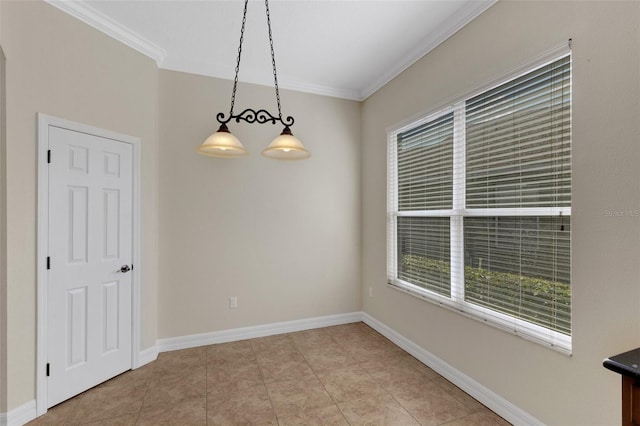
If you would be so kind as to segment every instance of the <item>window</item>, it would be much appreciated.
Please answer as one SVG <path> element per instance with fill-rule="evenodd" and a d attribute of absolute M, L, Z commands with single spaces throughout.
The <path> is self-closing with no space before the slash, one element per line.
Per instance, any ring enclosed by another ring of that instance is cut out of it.
<path fill-rule="evenodd" d="M 388 284 L 493 325 L 566 352 L 571 351 L 571 276 L 570 265 L 571 241 L 571 56 L 566 53 L 479 93 L 466 97 L 431 115 L 389 132 L 388 243 Z"/>

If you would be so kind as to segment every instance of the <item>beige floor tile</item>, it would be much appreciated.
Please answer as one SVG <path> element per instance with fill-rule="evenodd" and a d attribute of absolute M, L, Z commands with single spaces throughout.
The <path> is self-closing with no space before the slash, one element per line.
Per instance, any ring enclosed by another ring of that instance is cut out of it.
<path fill-rule="evenodd" d="M 207 425 L 253 424 L 272 424 L 277 425 L 276 417 L 264 385 L 261 385 L 234 392 L 216 394 L 212 394 L 207 397 Z"/>
<path fill-rule="evenodd" d="M 301 350 L 304 349 L 314 349 L 323 347 L 327 345 L 335 344 L 335 342 L 331 336 L 323 329 L 316 329 L 312 330 L 309 330 L 293 333 L 289 335 L 297 348 Z"/>
<path fill-rule="evenodd" d="M 357 366 L 353 366 L 321 373 L 318 373 L 318 377 L 334 401 L 340 402 L 365 398 L 369 396 L 387 396 L 386 391 L 363 369 Z"/>
<path fill-rule="evenodd" d="M 163 375 L 183 374 L 196 367 L 205 365 L 207 356 L 206 347 L 195 348 L 166 352 L 161 353 L 155 363 L 156 375 L 165 376 Z"/>
<path fill-rule="evenodd" d="M 280 335 L 270 336 L 261 338 L 251 339 L 250 342 L 254 352 L 258 354 L 266 352 L 297 352 L 294 342 L 289 334 L 282 334 Z"/>
<path fill-rule="evenodd" d="M 438 425 L 467 416 L 472 413 L 460 402 L 435 383 L 432 381 L 427 382 L 413 383 L 394 382 L 385 388 L 406 410 L 424 426 Z"/>
<path fill-rule="evenodd" d="M 324 329 L 330 336 L 335 337 L 349 337 L 347 336 L 355 337 L 357 336 L 362 337 L 374 333 L 374 330 L 362 322 L 355 322 L 357 323 L 352 323 L 335 326 L 327 327 Z"/>
<path fill-rule="evenodd" d="M 141 426 L 170 425 L 191 426 L 206 425 L 206 399 L 204 396 L 198 398 L 186 400 L 173 405 L 168 405 L 159 407 L 149 410 L 142 410 L 139 415 L 136 425 Z"/>
<path fill-rule="evenodd" d="M 130 370 L 122 374 L 122 376 L 126 376 L 132 379 L 141 380 L 148 380 L 156 376 L 156 362 L 152 362 L 145 365 L 134 370 Z"/>
<path fill-rule="evenodd" d="M 482 404 L 453 384 L 447 380 L 442 377 L 436 377 L 433 381 L 441 387 L 456 399 L 464 405 L 466 409 L 473 413 L 479 411 L 486 409 L 486 407 Z"/>
<path fill-rule="evenodd" d="M 259 385 L 264 383 L 260 369 L 256 361 L 242 361 L 230 361 L 220 364 L 209 362 L 207 368 L 207 391 L 210 393 L 229 392 Z"/>
<path fill-rule="evenodd" d="M 346 344 L 357 348 L 361 348 L 379 350 L 385 350 L 394 353 L 406 353 L 392 342 L 384 337 L 376 333 L 370 333 L 362 339 L 344 340 Z M 335 341 L 340 341 L 341 337 L 337 337 Z"/>
<path fill-rule="evenodd" d="M 278 417 L 286 417 L 291 416 L 311 410 L 334 406 L 336 406 L 320 381 L 316 377 L 304 380 L 291 380 L 266 384 L 269 397 L 275 412 Z"/>
<path fill-rule="evenodd" d="M 355 359 L 361 363 L 372 361 L 380 361 L 397 356 L 403 352 L 401 349 L 386 339 L 379 337 L 372 337 L 353 339 L 348 339 L 345 337 L 335 337 L 336 342 Z"/>
<path fill-rule="evenodd" d="M 301 354 L 297 353 L 283 353 L 278 356 L 272 356 L 273 352 L 269 357 L 263 357 L 259 354 L 257 359 L 264 382 L 269 383 L 287 380 L 305 380 L 303 379 L 314 377 L 314 372 Z"/>
<path fill-rule="evenodd" d="M 343 349 L 337 344 L 333 343 L 318 348 L 302 350 L 302 354 L 310 366 L 316 373 L 320 372 L 333 370 L 356 364 L 357 360 L 351 356 L 348 352 Z"/>
<path fill-rule="evenodd" d="M 435 378 L 440 376 L 437 373 L 412 356 L 403 351 L 400 351 L 388 356 L 381 360 L 368 361 L 368 362 L 362 364 L 367 371 L 380 371 L 390 367 L 394 369 L 405 370 L 409 372 L 418 372 L 427 377 L 428 378 Z"/>
<path fill-rule="evenodd" d="M 289 359 L 302 358 L 302 354 L 294 344 L 290 342 L 292 344 L 275 345 L 271 347 L 263 346 L 261 351 L 256 353 L 256 361 L 263 362 L 271 361 L 272 362 L 277 362 L 284 359 Z"/>
<path fill-rule="evenodd" d="M 88 426 L 132 426 L 136 425 L 137 413 L 132 415 L 128 415 L 111 418 L 82 424 Z"/>
<path fill-rule="evenodd" d="M 417 370 L 395 365 L 387 365 L 381 361 L 376 368 L 371 368 L 363 367 L 374 379 L 377 383 L 386 388 L 389 389 L 391 385 L 398 383 L 403 385 L 407 385 L 409 384 L 417 386 L 423 383 L 428 383 L 435 378 L 432 376 L 428 376 Z"/>
<path fill-rule="evenodd" d="M 456 420 L 446 424 L 448 426 L 509 426 L 510 424 L 496 414 L 487 409 Z"/>
<path fill-rule="evenodd" d="M 411 359 L 407 361 L 407 364 L 410 364 L 426 376 L 432 378 L 440 377 L 438 373 L 417 359 L 407 353 L 407 357 Z"/>
<path fill-rule="evenodd" d="M 142 404 L 146 391 L 146 384 L 142 384 L 122 386 L 119 384 L 108 384 L 94 388 L 86 392 L 78 404 L 71 419 L 71 423 L 75 424 L 80 423 L 87 423 L 93 421 L 113 418 L 131 414 L 137 414 Z"/>
<path fill-rule="evenodd" d="M 383 388 L 397 400 L 401 403 L 418 398 L 422 395 L 431 393 L 446 394 L 446 392 L 431 380 L 411 380 L 407 381 L 390 381 L 384 384 Z"/>
<path fill-rule="evenodd" d="M 157 376 L 157 370 L 154 362 L 134 370 L 129 370 L 95 387 L 94 389 L 100 389 L 106 387 L 117 387 L 126 388 L 138 386 L 146 386 L 149 380 Z"/>
<path fill-rule="evenodd" d="M 361 399 L 349 401 L 338 404 L 338 406 L 347 420 L 352 425 L 387 425 L 391 426 L 420 425 L 399 403 L 389 396 L 381 397 L 368 396 L 368 397 Z"/>
<path fill-rule="evenodd" d="M 148 387 L 142 408 L 145 410 L 173 405 L 179 402 L 205 396 L 206 392 L 206 369 L 203 364 L 180 373 L 176 372 L 170 375 L 160 376 L 149 382 Z"/>
<path fill-rule="evenodd" d="M 209 363 L 222 364 L 230 362 L 255 361 L 255 354 L 250 340 L 245 340 L 243 341 L 225 343 L 213 345 L 207 347 L 207 362 Z"/>
<path fill-rule="evenodd" d="M 279 426 L 347 426 L 349 425 L 342 413 L 336 405 L 332 405 L 326 407 L 307 411 L 288 417 L 278 417 L 278 422 Z"/>

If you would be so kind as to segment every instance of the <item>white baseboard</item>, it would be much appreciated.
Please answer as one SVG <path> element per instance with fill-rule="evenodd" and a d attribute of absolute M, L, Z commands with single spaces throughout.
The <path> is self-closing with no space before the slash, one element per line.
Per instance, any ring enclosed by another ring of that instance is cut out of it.
<path fill-rule="evenodd" d="M 362 321 L 362 312 L 354 312 L 350 313 L 333 315 L 276 323 L 246 327 L 227 330 L 162 339 L 158 340 L 157 345 L 158 351 L 162 352 L 208 345 L 249 339 L 325 327 Z"/>
<path fill-rule="evenodd" d="M 361 320 L 429 367 L 467 393 L 512 424 L 519 425 L 545 425 L 542 422 L 484 386 L 470 377 L 461 372 L 426 350 L 368 314 L 363 312 Z"/>
<path fill-rule="evenodd" d="M 36 401 L 32 400 L 12 410 L 7 413 L 0 413 L 0 426 L 21 426 L 36 418 Z"/>
<path fill-rule="evenodd" d="M 155 346 L 150 347 L 139 352 L 137 362 L 137 366 L 136 364 L 133 369 L 141 367 L 156 360 L 158 356 L 159 351 L 158 350 L 158 345 L 153 345 Z"/>

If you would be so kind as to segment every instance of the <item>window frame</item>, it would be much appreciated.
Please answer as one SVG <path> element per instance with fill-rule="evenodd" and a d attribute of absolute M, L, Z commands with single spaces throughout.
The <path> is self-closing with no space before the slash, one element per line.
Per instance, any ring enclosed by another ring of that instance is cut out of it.
<path fill-rule="evenodd" d="M 465 104 L 468 100 L 527 74 L 567 56 L 572 60 L 570 46 L 564 45 L 547 52 L 519 67 L 515 70 L 443 105 L 426 114 L 410 119 L 401 124 L 387 129 L 387 286 L 488 324 L 524 338 L 550 347 L 570 356 L 572 348 L 572 336 L 561 333 L 507 314 L 465 301 L 465 280 L 464 275 L 465 261 L 463 221 L 465 217 L 546 216 L 563 216 L 571 218 L 571 207 L 538 207 L 466 208 L 466 141 Z M 398 165 L 397 136 L 401 133 L 433 121 L 453 112 L 454 116 L 453 121 L 453 189 L 451 209 L 406 211 L 399 211 L 398 201 L 399 197 L 397 175 Z M 398 271 L 398 240 L 397 217 L 450 217 L 450 270 L 451 298 L 410 283 L 399 278 Z M 571 94 L 571 104 L 570 115 L 573 109 L 573 95 Z M 570 244 L 570 257 L 573 250 Z"/>

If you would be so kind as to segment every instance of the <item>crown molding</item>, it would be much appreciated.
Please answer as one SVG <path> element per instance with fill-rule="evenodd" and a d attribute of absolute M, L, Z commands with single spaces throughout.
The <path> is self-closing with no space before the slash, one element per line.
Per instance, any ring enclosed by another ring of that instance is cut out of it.
<path fill-rule="evenodd" d="M 113 38 L 121 42 L 148 57 L 154 59 L 158 66 L 160 67 L 167 55 L 165 50 L 110 18 L 100 12 L 86 3 L 78 0 L 44 0 L 49 4 Z"/>
<path fill-rule="evenodd" d="M 314 84 L 289 78 L 285 75 L 278 75 L 279 88 L 294 91 L 317 95 L 357 101 L 361 101 L 361 92 L 357 89 L 342 88 L 330 86 Z M 174 61 L 169 57 L 160 69 L 179 72 L 233 81 L 234 76 L 229 68 L 212 67 L 208 64 L 192 62 Z M 253 70 L 244 69 L 243 74 L 239 80 L 241 83 L 252 84 L 269 87 L 273 87 L 273 78 L 272 74 L 262 74 Z"/>
<path fill-rule="evenodd" d="M 458 15 L 456 15 L 457 19 L 448 21 L 443 24 L 402 60 L 398 62 L 396 66 L 390 69 L 373 83 L 362 90 L 358 99 L 363 101 L 392 80 L 412 65 L 441 44 L 497 2 L 499 0 L 489 0 L 487 1 L 474 1 Z"/>
<path fill-rule="evenodd" d="M 282 88 L 290 90 L 324 96 L 339 98 L 349 100 L 360 101 L 364 100 L 361 96 L 361 92 L 356 89 L 350 89 L 327 86 L 313 84 L 285 79 L 278 85 Z"/>

